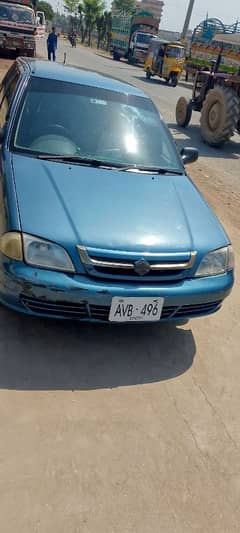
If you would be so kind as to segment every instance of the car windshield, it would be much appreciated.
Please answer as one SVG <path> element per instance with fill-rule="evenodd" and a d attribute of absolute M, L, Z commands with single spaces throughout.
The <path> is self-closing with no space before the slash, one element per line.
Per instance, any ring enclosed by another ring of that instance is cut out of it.
<path fill-rule="evenodd" d="M 0 19 L 2 20 L 6 20 L 9 22 L 13 22 L 15 23 L 20 22 L 24 24 L 34 24 L 33 12 L 29 9 L 24 7 L 13 5 L 2 4 L 1 6 L 0 4 Z"/>
<path fill-rule="evenodd" d="M 166 53 L 166 57 L 171 58 L 175 58 L 180 59 L 184 58 L 184 49 L 182 48 L 172 47 L 168 47 Z"/>
<path fill-rule="evenodd" d="M 138 34 L 137 37 L 137 43 L 139 43 L 148 44 L 153 37 L 152 35 L 148 34 L 147 34 L 141 33 L 143 34 Z"/>
<path fill-rule="evenodd" d="M 31 155 L 51 155 L 78 156 L 84 158 L 95 159 L 123 166 L 131 165 L 162 168 L 181 171 L 182 167 L 172 139 L 150 99 L 95 87 L 48 79 L 32 78 L 20 104 L 18 114 L 16 118 L 11 146 L 13 150 Z"/>

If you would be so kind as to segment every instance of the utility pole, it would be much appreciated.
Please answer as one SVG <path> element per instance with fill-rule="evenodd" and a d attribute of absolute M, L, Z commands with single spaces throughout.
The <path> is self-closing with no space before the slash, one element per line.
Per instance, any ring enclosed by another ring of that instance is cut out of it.
<path fill-rule="evenodd" d="M 189 3 L 187 12 L 183 28 L 181 36 L 182 39 L 185 40 L 188 32 L 191 18 L 193 10 L 195 0 L 189 0 Z"/>

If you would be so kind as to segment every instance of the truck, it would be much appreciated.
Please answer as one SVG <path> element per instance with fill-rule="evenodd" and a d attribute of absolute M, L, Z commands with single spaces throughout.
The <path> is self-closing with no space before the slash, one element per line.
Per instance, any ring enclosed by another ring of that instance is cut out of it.
<path fill-rule="evenodd" d="M 156 18 L 151 12 L 139 12 L 132 16 L 120 14 L 121 13 L 113 13 L 112 22 L 112 32 L 111 49 L 114 60 L 119 60 L 122 58 L 126 58 L 129 63 L 144 63 L 148 52 L 150 41 L 157 36 L 160 18 Z"/>
<path fill-rule="evenodd" d="M 39 38 L 44 38 L 46 33 L 46 22 L 45 13 L 42 11 L 36 11 L 36 23 L 37 27 L 36 32 L 36 36 Z"/>
<path fill-rule="evenodd" d="M 0 53 L 4 51 L 13 52 L 16 56 L 21 55 L 26 55 L 30 57 L 34 57 L 36 53 L 36 44 L 35 40 L 36 28 L 36 21 L 35 12 L 31 0 L 20 0 L 16 1 L 12 0 L 0 0 Z"/>
<path fill-rule="evenodd" d="M 218 72 L 228 74 L 236 74 L 239 72 L 240 64 L 240 23 L 237 22 L 231 25 L 225 25 L 218 19 L 207 19 L 196 27 L 193 33 L 190 49 L 186 65 L 186 82 L 190 76 L 194 77 L 197 71 L 201 69 L 211 69 L 211 62 L 221 54 L 221 61 Z"/>

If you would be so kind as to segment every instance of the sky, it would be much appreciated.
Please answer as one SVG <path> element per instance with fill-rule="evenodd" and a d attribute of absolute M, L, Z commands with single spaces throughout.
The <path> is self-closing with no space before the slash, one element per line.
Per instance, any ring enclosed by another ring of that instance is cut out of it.
<path fill-rule="evenodd" d="M 226 24 L 232 24 L 239 18 L 240 21 L 240 4 L 239 0 L 195 0 L 193 15 L 191 21 L 190 28 L 194 29 L 196 25 L 206 18 L 206 15 L 208 11 L 209 17 L 219 18 Z M 181 31 L 183 24 L 189 0 L 164 0 L 165 3 L 163 15 L 160 28 L 175 31 Z M 49 0 L 55 9 L 63 4 L 62 0 Z M 111 4 L 111 0 L 104 0 L 108 8 Z"/>
<path fill-rule="evenodd" d="M 199 23 L 206 18 L 207 11 L 209 16 L 210 17 L 219 18 L 226 24 L 231 24 L 235 22 L 238 17 L 240 20 L 240 4 L 239 0 L 195 0 L 194 8 L 190 26 L 192 29 Z M 175 31 L 179 31 L 182 29 L 188 4 L 188 0 L 165 0 L 165 3 L 163 17 L 161 23 L 161 28 Z"/>

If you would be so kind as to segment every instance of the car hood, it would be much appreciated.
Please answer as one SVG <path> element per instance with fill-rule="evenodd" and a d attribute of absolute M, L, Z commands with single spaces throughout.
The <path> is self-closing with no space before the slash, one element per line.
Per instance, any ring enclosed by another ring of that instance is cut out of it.
<path fill-rule="evenodd" d="M 59 243 L 67 247 L 78 244 L 88 247 L 115 250 L 141 252 L 180 252 L 211 249 L 220 247 L 226 244 L 226 236 L 218 221 L 198 191 L 187 176 L 157 175 L 109 170 L 42 160 L 13 154 L 12 161 L 22 231 Z"/>

